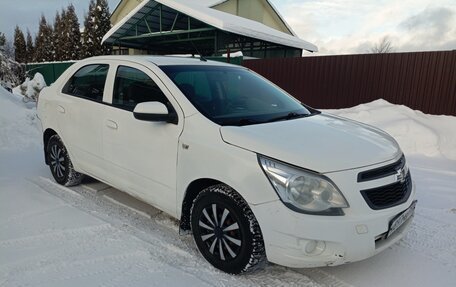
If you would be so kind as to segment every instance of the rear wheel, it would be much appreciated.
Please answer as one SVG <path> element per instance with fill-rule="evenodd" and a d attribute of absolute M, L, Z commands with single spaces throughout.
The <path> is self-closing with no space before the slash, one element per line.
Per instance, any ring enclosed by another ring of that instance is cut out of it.
<path fill-rule="evenodd" d="M 217 268 L 225 272 L 233 274 L 237 274 L 254 270 L 266 261 L 263 239 L 259 225 L 248 205 L 241 196 L 228 186 L 220 184 L 208 188 L 202 191 L 197 197 L 194 202 L 191 213 L 191 222 L 194 239 L 198 248 L 207 261 Z"/>
<path fill-rule="evenodd" d="M 46 152 L 51 172 L 56 182 L 62 185 L 69 186 L 73 186 L 79 184 L 83 178 L 83 174 L 76 172 L 74 169 L 66 148 L 58 135 L 53 135 L 49 140 L 47 145 Z"/>

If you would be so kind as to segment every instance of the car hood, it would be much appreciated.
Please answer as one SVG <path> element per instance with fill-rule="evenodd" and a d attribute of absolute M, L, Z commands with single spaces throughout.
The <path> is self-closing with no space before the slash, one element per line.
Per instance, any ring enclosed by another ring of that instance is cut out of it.
<path fill-rule="evenodd" d="M 376 164 L 393 159 L 401 153 L 399 146 L 393 138 L 386 133 L 376 128 L 350 120 L 326 114 L 319 114 L 313 116 L 292 120 L 269 123 L 236 127 L 237 126 L 223 126 L 220 130 L 222 138 L 225 142 L 281 161 L 322 173 L 351 169 Z"/>

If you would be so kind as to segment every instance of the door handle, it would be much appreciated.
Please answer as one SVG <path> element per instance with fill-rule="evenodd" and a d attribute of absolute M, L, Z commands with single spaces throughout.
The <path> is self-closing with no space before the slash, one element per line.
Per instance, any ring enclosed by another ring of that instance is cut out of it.
<path fill-rule="evenodd" d="M 118 128 L 118 127 L 117 123 L 111 120 L 106 120 L 106 126 L 112 129 L 117 130 Z"/>
<path fill-rule="evenodd" d="M 65 112 L 64 106 L 63 108 L 61 105 L 57 105 L 57 109 L 60 113 L 64 114 Z"/>

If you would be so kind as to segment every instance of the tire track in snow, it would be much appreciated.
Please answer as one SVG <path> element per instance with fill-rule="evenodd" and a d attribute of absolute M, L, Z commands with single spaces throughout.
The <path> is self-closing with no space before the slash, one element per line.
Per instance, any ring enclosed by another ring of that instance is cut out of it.
<path fill-rule="evenodd" d="M 177 223 L 169 217 L 161 213 L 151 219 L 137 214 L 129 209 L 118 205 L 95 193 L 81 186 L 70 188 L 63 187 L 46 178 L 35 178 L 30 180 L 49 193 L 60 198 L 71 205 L 92 215 L 106 222 L 120 232 L 137 239 L 134 244 L 139 248 L 147 250 L 150 260 L 143 262 L 147 269 L 141 274 L 148 274 L 148 268 L 158 262 L 189 276 L 213 286 L 301 286 L 317 287 L 321 285 L 308 277 L 291 269 L 270 264 L 263 270 L 241 276 L 234 276 L 223 273 L 211 266 L 198 252 L 191 236 L 179 236 L 177 230 Z M 105 286 L 123 286 L 117 280 L 109 281 Z M 127 269 L 131 271 L 135 268 L 130 264 Z"/>
<path fill-rule="evenodd" d="M 63 204 L 59 205 L 56 205 L 54 208 L 31 212 L 25 212 L 18 215 L 12 216 L 0 221 L 0 226 L 8 226 L 12 223 L 17 224 L 17 221 L 21 222 L 20 221 L 28 218 L 53 212 L 58 209 L 69 205 L 67 204 Z"/>
<path fill-rule="evenodd" d="M 76 260 L 70 263 L 66 262 L 42 262 L 43 265 L 31 266 L 26 270 L 20 270 L 22 275 L 26 271 L 25 276 L 18 277 L 20 280 L 15 280 L 15 284 L 20 285 L 21 281 L 24 280 L 28 282 L 32 281 L 34 286 L 46 286 L 51 285 L 52 282 L 62 282 L 61 286 L 66 286 L 63 282 L 86 277 L 103 274 L 118 274 L 125 269 L 125 261 L 131 260 L 135 261 L 144 258 L 148 258 L 146 253 L 138 251 L 118 255 L 98 257 L 82 260 Z"/>
<path fill-rule="evenodd" d="M 404 247 L 416 251 L 430 259 L 446 266 L 456 267 L 456 261 L 453 259 L 456 258 L 456 245 L 454 242 L 454 234 L 456 234 L 456 225 L 444 222 L 440 220 L 422 213 L 418 209 L 410 229 L 406 236 L 394 246 Z"/>
<path fill-rule="evenodd" d="M 69 229 L 43 233 L 41 234 L 28 236 L 15 239 L 11 239 L 5 240 L 0 241 L 0 248 L 17 248 L 21 245 L 30 244 L 34 244 L 38 245 L 45 244 L 50 239 L 57 239 L 62 242 L 78 236 L 82 236 L 85 234 L 94 235 L 100 232 L 111 229 L 110 225 L 106 223 L 102 225 L 83 227 L 74 229 Z"/>

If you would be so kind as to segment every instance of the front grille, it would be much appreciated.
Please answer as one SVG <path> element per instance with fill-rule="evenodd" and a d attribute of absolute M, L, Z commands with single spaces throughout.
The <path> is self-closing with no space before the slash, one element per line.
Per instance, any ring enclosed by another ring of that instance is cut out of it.
<path fill-rule="evenodd" d="M 388 176 L 397 173 L 398 170 L 402 169 L 405 165 L 405 158 L 403 155 L 398 161 L 392 164 L 362 172 L 358 174 L 358 182 L 361 182 L 373 180 Z"/>
<path fill-rule="evenodd" d="M 392 184 L 387 185 L 375 188 L 364 190 L 360 190 L 362 195 L 370 207 L 375 210 L 383 209 L 395 206 L 406 202 L 410 195 L 412 188 L 412 184 L 410 172 L 408 172 L 404 180 L 405 181 L 398 181 Z"/>

